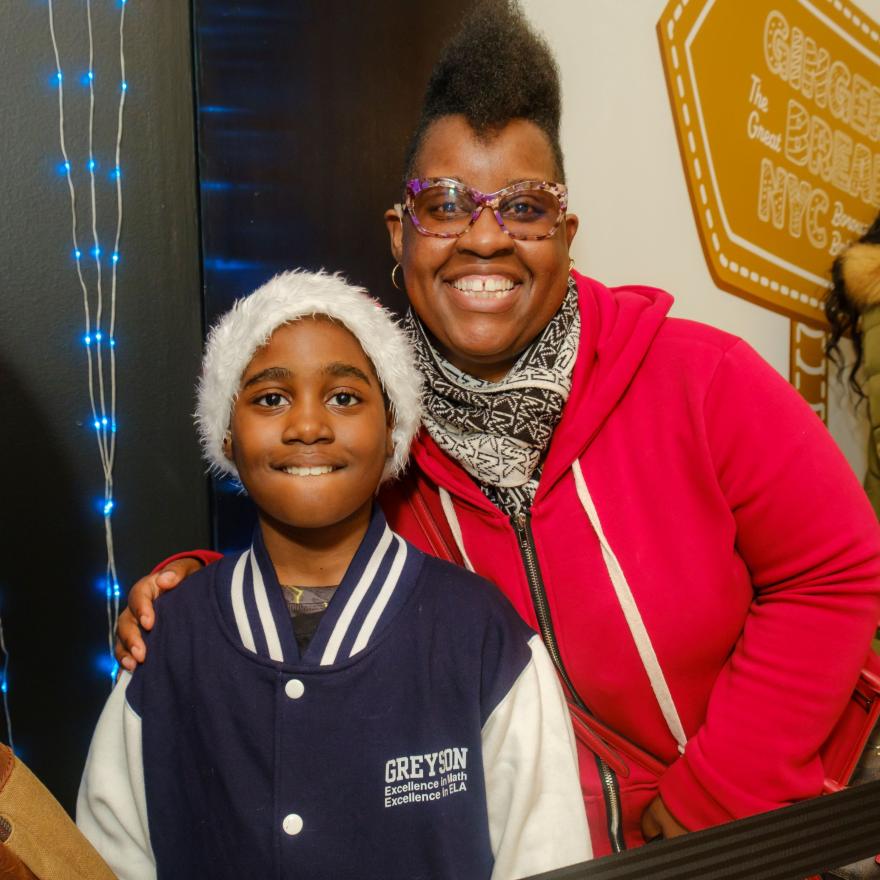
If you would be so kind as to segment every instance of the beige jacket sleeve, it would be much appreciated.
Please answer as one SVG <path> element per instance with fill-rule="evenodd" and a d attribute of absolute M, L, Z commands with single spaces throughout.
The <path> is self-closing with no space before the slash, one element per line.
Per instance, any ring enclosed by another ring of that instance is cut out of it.
<path fill-rule="evenodd" d="M 24 764 L 17 760 L 7 746 L 0 744 L 0 880 L 31 880 L 115 880 L 115 876 L 57 801 Z"/>

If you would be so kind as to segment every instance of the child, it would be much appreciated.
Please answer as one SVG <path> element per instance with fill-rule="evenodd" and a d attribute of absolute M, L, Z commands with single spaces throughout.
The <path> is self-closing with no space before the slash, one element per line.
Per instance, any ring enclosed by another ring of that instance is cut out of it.
<path fill-rule="evenodd" d="M 123 673 L 97 725 L 78 801 L 77 821 L 120 878 L 271 878 L 425 880 L 523 877 L 585 860 L 591 856 L 568 717 L 553 667 L 538 636 L 525 625 L 491 583 L 422 553 L 390 531 L 373 498 L 381 482 L 401 472 L 419 422 L 420 379 L 403 333 L 374 301 L 336 276 L 295 272 L 280 275 L 234 306 L 209 335 L 198 394 L 197 422 L 206 457 L 217 470 L 237 476 L 258 508 L 259 524 L 251 548 L 208 567 L 160 602 L 148 661 L 133 674 Z"/>

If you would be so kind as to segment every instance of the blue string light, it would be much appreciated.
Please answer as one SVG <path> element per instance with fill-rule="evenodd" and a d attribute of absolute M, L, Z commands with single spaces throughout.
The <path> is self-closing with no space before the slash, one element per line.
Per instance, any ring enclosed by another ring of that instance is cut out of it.
<path fill-rule="evenodd" d="M 65 139 L 64 77 L 54 21 L 53 0 L 48 0 L 50 34 L 55 58 L 55 72 L 51 80 L 58 93 L 61 160 L 56 167 L 58 173 L 67 179 L 73 215 L 72 252 L 85 304 L 85 325 L 80 340 L 87 351 L 89 372 L 90 420 L 97 434 L 105 484 L 104 496 L 94 500 L 96 511 L 104 516 L 107 547 L 107 566 L 105 575 L 97 585 L 106 600 L 109 629 L 107 647 L 95 664 L 102 674 L 114 681 L 120 669 L 113 656 L 113 631 L 122 593 L 116 570 L 111 518 L 116 506 L 112 491 L 112 475 L 115 458 L 115 435 L 117 431 L 115 353 L 109 359 L 109 378 L 105 375 L 106 361 L 102 361 L 102 342 L 115 351 L 116 266 L 120 259 L 120 232 L 122 224 L 121 159 L 120 152 L 124 104 L 128 86 L 126 77 L 123 33 L 127 0 L 116 0 L 119 16 L 119 44 L 120 60 L 116 147 L 111 161 L 102 155 L 102 161 L 97 160 L 93 147 L 96 74 L 91 56 L 93 36 L 91 13 L 88 17 L 89 60 L 87 69 L 68 73 L 91 93 L 89 120 L 88 152 L 82 165 L 79 157 L 68 154 Z M 102 249 L 99 243 L 95 193 L 96 171 L 108 164 L 107 177 L 116 191 L 117 223 L 115 240 L 111 247 L 104 246 L 113 268 L 110 317 L 106 326 L 102 318 L 101 258 Z M 83 168 L 90 174 L 92 242 L 80 249 L 77 227 L 77 201 L 73 169 Z M 91 275 L 84 271 L 82 260 L 85 252 L 96 260 L 96 312 L 92 313 Z M 0 693 L 8 719 L 6 666 L 0 667 Z M 109 406 L 105 398 L 105 386 L 112 389 Z M 5 650 L 0 619 L 0 650 Z M 93 384 L 96 370 L 97 385 Z"/>
<path fill-rule="evenodd" d="M 108 677 L 114 682 L 119 671 L 119 666 L 112 654 L 100 654 L 95 661 L 95 666 L 100 673 Z"/>
<path fill-rule="evenodd" d="M 97 585 L 104 594 L 107 599 L 115 598 L 117 599 L 121 598 L 121 587 L 119 583 L 108 577 L 101 580 Z"/>
<path fill-rule="evenodd" d="M 0 669 L 0 694 L 2 694 L 2 703 L 8 741 L 10 747 L 15 754 L 19 754 L 15 749 L 12 726 L 11 716 L 8 697 L 9 683 L 9 653 L 5 641 L 5 637 L 2 620 L 0 618 L 0 652 L 2 652 L 3 658 L 2 669 Z"/>

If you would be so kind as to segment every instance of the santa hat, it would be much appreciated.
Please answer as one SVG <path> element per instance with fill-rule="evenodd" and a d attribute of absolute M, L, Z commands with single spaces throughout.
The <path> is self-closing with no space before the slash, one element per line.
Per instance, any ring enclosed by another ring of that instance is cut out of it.
<path fill-rule="evenodd" d="M 412 439 L 420 426 L 422 376 L 417 370 L 408 339 L 391 314 L 363 290 L 346 282 L 341 275 L 299 270 L 279 274 L 250 295 L 237 301 L 210 331 L 206 344 L 201 377 L 198 386 L 195 419 L 204 455 L 215 471 L 238 478 L 236 467 L 224 454 L 223 445 L 242 377 L 254 354 L 267 343 L 275 329 L 307 316 L 326 316 L 342 324 L 357 340 L 374 367 L 391 408 L 393 453 L 384 467 L 383 481 L 398 475 L 405 467 Z"/>

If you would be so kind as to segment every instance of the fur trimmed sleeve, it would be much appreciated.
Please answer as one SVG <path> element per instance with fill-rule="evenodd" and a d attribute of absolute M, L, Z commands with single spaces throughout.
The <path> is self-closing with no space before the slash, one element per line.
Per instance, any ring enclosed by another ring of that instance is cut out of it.
<path fill-rule="evenodd" d="M 841 259 L 841 267 L 847 295 L 858 309 L 862 312 L 874 306 L 880 305 L 880 245 L 857 242 L 845 251 Z"/>

